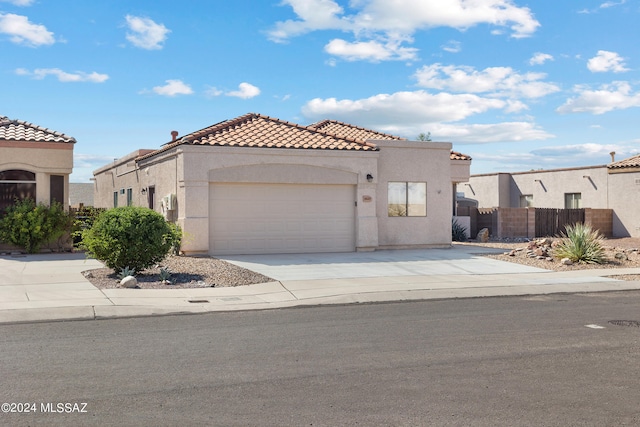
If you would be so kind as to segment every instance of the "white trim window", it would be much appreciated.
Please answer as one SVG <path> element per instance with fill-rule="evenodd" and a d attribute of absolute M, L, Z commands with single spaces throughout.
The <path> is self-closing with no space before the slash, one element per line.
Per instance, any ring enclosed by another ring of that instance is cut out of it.
<path fill-rule="evenodd" d="M 581 197 L 581 193 L 565 193 L 565 209 L 578 209 L 582 208 Z"/>
<path fill-rule="evenodd" d="M 427 186 L 426 182 L 388 182 L 388 217 L 424 216 L 427 216 L 427 203 L 426 198 Z"/>

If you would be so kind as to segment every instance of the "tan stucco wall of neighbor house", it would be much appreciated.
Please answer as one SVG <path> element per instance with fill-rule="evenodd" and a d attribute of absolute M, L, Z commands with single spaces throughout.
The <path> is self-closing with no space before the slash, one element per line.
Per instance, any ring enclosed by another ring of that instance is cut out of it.
<path fill-rule="evenodd" d="M 450 152 L 452 145 L 448 143 L 413 141 L 377 141 L 373 141 L 380 149 L 380 156 L 378 166 L 376 211 L 378 219 L 379 240 L 379 248 L 420 246 L 443 247 L 451 244 L 452 198 L 452 184 Z M 388 182 L 427 182 L 427 215 L 423 217 L 390 217 L 388 213 Z M 459 176 L 463 174 L 462 170 L 458 172 Z"/>
<path fill-rule="evenodd" d="M 620 236 L 640 237 L 640 169 L 624 169 L 621 171 L 611 171 L 608 177 L 609 183 L 609 203 L 613 210 L 613 236 Z"/>
<path fill-rule="evenodd" d="M 58 143 L 27 141 L 0 141 L 0 170 L 7 170 L 16 169 L 29 171 L 36 174 L 36 203 L 50 204 L 50 176 L 55 175 L 64 176 L 64 196 L 63 205 L 67 210 L 69 194 L 69 176 L 72 172 L 73 164 L 73 153 L 74 143 Z"/>
<path fill-rule="evenodd" d="M 546 208 L 565 208 L 565 193 L 580 193 L 582 206 L 586 208 L 608 208 L 608 176 L 606 167 L 602 166 L 590 167 L 511 173 L 502 173 L 475 175 L 470 177 L 468 183 L 458 184 L 457 191 L 463 193 L 466 198 L 477 200 L 479 208 L 503 207 L 520 207 L 520 197 L 524 195 L 533 195 L 533 207 Z"/>

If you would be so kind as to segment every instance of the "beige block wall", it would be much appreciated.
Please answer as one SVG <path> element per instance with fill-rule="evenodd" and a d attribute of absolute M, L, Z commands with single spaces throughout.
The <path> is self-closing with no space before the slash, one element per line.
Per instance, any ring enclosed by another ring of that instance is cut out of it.
<path fill-rule="evenodd" d="M 72 172 L 73 166 L 73 152 L 74 144 L 68 143 L 15 142 L 4 141 L 0 143 L 0 170 L 7 170 L 16 169 L 29 171 L 36 174 L 36 203 L 50 204 L 50 175 L 64 175 L 64 207 L 68 209 L 69 189 L 69 176 Z"/>

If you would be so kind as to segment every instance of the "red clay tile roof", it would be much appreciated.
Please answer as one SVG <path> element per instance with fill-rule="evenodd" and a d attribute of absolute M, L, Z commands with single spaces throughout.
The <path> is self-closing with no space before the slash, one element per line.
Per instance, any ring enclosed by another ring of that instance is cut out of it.
<path fill-rule="evenodd" d="M 451 151 L 450 158 L 452 160 L 471 160 L 473 159 L 469 156 L 459 152 L 453 151 Z"/>
<path fill-rule="evenodd" d="M 635 167 L 640 167 L 640 155 L 638 155 L 616 162 L 612 163 L 608 165 L 607 166 L 608 169 L 619 169 Z"/>
<path fill-rule="evenodd" d="M 356 126 L 343 122 L 332 120 L 325 120 L 309 125 L 309 127 L 320 131 L 338 136 L 356 139 L 365 141 L 368 140 L 407 140 L 404 138 L 384 133 Z"/>
<path fill-rule="evenodd" d="M 49 142 L 72 143 L 76 142 L 75 138 L 68 136 L 64 134 L 23 121 L 19 120 L 12 120 L 0 115 L 0 140 L 11 141 L 40 142 Z"/>
<path fill-rule="evenodd" d="M 309 127 L 325 132 L 340 136 L 345 136 L 362 140 L 407 140 L 404 138 L 384 133 L 356 126 L 346 123 L 333 120 L 324 120 L 310 125 Z M 451 151 L 450 160 L 473 160 L 470 156 L 457 152 Z"/>
<path fill-rule="evenodd" d="M 275 148 L 367 151 L 378 150 L 375 145 L 355 138 L 340 137 L 322 132 L 312 128 L 254 113 L 249 113 L 234 119 L 223 121 L 203 129 L 179 137 L 174 141 L 164 144 L 161 149 L 140 157 L 138 159 L 146 158 L 180 145 L 200 145 Z"/>

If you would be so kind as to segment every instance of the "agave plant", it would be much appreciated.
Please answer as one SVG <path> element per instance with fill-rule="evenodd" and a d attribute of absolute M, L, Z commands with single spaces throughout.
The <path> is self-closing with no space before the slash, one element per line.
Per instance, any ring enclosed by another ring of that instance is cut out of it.
<path fill-rule="evenodd" d="M 452 226 L 452 241 L 461 242 L 466 242 L 467 240 L 466 231 L 467 231 L 466 227 L 463 226 L 456 221 L 458 220 L 453 219 Z"/>
<path fill-rule="evenodd" d="M 590 226 L 580 223 L 566 226 L 566 232 L 561 234 L 562 240 L 560 244 L 554 249 L 554 255 L 559 258 L 567 258 L 576 263 L 600 264 L 606 261 L 605 252 L 603 246 L 603 238 L 597 230 L 593 230 Z"/>
<path fill-rule="evenodd" d="M 122 279 L 125 277 L 130 276 L 134 276 L 136 275 L 136 271 L 128 266 L 124 267 L 124 269 L 123 267 L 117 275 L 118 279 Z"/>

